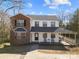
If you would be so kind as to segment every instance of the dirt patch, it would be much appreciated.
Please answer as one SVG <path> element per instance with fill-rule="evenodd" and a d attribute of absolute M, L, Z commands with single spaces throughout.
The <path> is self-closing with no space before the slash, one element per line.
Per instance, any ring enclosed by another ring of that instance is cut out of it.
<path fill-rule="evenodd" d="M 38 52 L 50 54 L 66 54 L 66 51 L 54 50 L 39 50 Z"/>
<path fill-rule="evenodd" d="M 76 48 L 70 48 L 69 51 L 61 50 L 49 50 L 41 49 L 37 51 L 43 53 L 47 54 L 45 53 L 50 54 L 79 54 L 79 47 L 74 47 Z"/>

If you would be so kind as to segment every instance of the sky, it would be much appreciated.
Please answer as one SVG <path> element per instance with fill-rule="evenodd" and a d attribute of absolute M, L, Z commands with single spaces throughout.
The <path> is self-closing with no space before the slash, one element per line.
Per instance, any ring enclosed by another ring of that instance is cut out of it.
<path fill-rule="evenodd" d="M 79 9 L 79 0 L 22 0 L 23 4 L 22 2 L 22 8 L 21 8 L 19 13 L 22 13 L 28 15 L 28 14 L 33 15 L 57 15 L 61 13 L 61 12 L 66 14 L 71 13 L 73 13 L 78 7 Z M 4 11 L 8 8 L 14 5 L 12 4 L 14 3 L 12 3 L 7 0 L 8 1 L 3 2 L 1 6 L 0 5 L 0 10 L 4 10 Z M 13 10 L 15 9 L 11 9 L 7 11 L 8 14 L 13 15 L 14 15 L 14 14 Z M 15 8 L 16 14 L 18 13 L 18 8 Z M 10 0 L 10 1 L 11 1 L 12 0 Z"/>

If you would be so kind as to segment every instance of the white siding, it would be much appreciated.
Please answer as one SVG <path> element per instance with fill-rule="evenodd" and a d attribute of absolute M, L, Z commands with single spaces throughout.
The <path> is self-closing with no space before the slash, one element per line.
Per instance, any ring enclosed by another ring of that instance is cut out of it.
<path fill-rule="evenodd" d="M 47 27 L 51 27 L 51 22 L 55 22 L 55 27 L 59 27 L 59 21 L 55 20 L 32 20 L 31 18 L 30 23 L 31 27 L 34 27 L 35 25 L 35 21 L 38 21 L 39 23 L 39 27 L 43 27 L 43 22 L 47 22 Z M 43 36 L 44 32 L 38 32 L 39 34 L 39 38 L 38 42 L 44 42 L 44 40 Z M 51 33 L 49 32 L 47 32 L 47 40 L 46 38 L 47 42 L 51 42 Z M 34 32 L 31 32 L 31 42 L 35 42 Z M 55 40 L 55 42 L 59 42 L 59 39 L 58 34 L 55 34 L 54 42 Z"/>
<path fill-rule="evenodd" d="M 44 32 L 38 32 L 39 34 L 39 38 L 38 42 L 44 42 L 44 38 L 43 37 Z M 51 33 L 47 33 L 47 37 L 46 41 L 49 42 L 51 42 Z M 32 37 L 31 35 L 31 42 L 36 42 L 35 39 L 34 34 L 36 33 L 32 32 L 31 33 Z M 59 39 L 58 34 L 55 34 L 54 42 L 59 42 Z"/>
<path fill-rule="evenodd" d="M 59 21 L 55 21 L 55 26 L 58 27 L 59 27 Z"/>
<path fill-rule="evenodd" d="M 30 22 L 31 26 L 31 27 L 35 26 L 35 21 L 38 21 L 39 23 L 39 27 L 43 27 L 43 22 L 47 22 L 47 27 L 51 27 L 51 22 L 55 22 L 55 27 L 59 27 L 59 21 L 51 20 L 32 20 L 32 18 Z"/>

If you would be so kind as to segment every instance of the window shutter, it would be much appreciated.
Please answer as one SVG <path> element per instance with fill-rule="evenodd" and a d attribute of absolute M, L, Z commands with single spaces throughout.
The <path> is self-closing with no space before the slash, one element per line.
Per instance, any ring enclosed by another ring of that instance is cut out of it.
<path fill-rule="evenodd" d="M 26 26 L 26 20 L 24 20 L 24 26 Z"/>
<path fill-rule="evenodd" d="M 15 27 L 16 25 L 16 19 L 15 21 Z"/>

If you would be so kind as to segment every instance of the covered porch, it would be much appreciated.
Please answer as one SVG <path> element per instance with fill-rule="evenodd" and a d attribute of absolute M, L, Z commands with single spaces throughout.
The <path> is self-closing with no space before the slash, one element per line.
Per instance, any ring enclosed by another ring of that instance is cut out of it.
<path fill-rule="evenodd" d="M 77 33 L 63 28 L 41 28 L 35 29 L 37 28 L 32 28 L 31 37 L 31 41 L 30 42 L 44 43 L 46 44 L 50 43 L 48 44 L 60 43 L 64 45 L 76 45 L 76 37 Z"/>
<path fill-rule="evenodd" d="M 75 32 L 62 28 L 58 28 L 55 32 L 59 34 L 59 39 L 60 39 L 62 44 L 67 45 L 77 45 L 77 41 L 76 38 L 77 32 Z"/>

